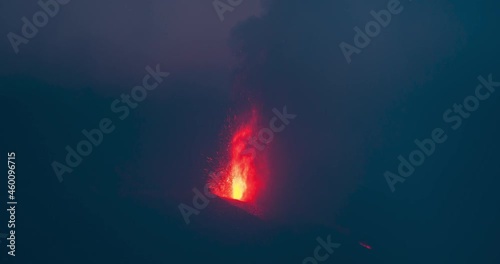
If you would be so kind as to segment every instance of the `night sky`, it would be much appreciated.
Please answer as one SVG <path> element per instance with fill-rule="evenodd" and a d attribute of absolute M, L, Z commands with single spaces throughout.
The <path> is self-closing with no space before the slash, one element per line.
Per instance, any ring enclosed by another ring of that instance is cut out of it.
<path fill-rule="evenodd" d="M 468 1 L 374 0 L 311 1 L 297 0 L 178 0 L 116 1 L 40 0 L 58 6 L 32 37 L 23 36 L 23 16 L 32 22 L 34 14 L 44 9 L 35 1 L 4 1 L 0 1 L 0 28 L 4 35 L 0 45 L 1 162 L 7 162 L 9 152 L 15 152 L 16 200 L 15 257 L 8 255 L 8 220 L 8 167 L 4 167 L 0 181 L 0 263 L 232 263 L 236 264 L 315 263 L 376 263 L 385 264 L 500 263 L 500 177 L 500 94 L 500 2 L 491 0 Z M 190 216 L 188 225 L 179 207 L 182 203 L 193 207 L 194 188 L 202 190 L 223 157 L 236 117 L 244 115 L 252 105 L 260 111 L 259 129 L 268 127 L 275 110 L 296 115 L 257 156 L 267 162 L 267 171 L 258 171 L 266 180 L 253 204 L 209 197 L 209 205 Z M 102 120 L 109 120 L 101 142 L 73 168 L 58 176 L 53 163 L 66 164 L 67 146 L 74 148 L 86 137 L 82 132 L 102 127 Z M 134 107 L 118 101 L 144 83 L 156 86 Z M 379 13 L 391 14 L 390 22 L 368 37 L 365 26 Z M 332 250 L 320 246 L 329 239 L 339 246 Z M 353 53 L 346 55 L 341 43 L 348 43 Z M 25 41 L 12 45 L 12 33 Z M 220 17 L 216 8 L 228 8 Z M 317 247 L 322 257 L 314 256 Z"/>

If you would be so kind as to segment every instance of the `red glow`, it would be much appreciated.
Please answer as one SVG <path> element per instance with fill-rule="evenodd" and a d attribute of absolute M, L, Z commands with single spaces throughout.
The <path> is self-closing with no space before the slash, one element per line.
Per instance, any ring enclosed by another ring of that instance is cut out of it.
<path fill-rule="evenodd" d="M 369 245 L 363 242 L 359 242 L 360 245 L 370 250 L 373 248 Z"/>
<path fill-rule="evenodd" d="M 253 201 L 255 197 L 257 186 L 257 167 L 255 157 L 250 150 L 248 144 L 251 138 L 255 136 L 257 131 L 257 112 L 255 109 L 251 111 L 250 117 L 242 118 L 246 120 L 235 120 L 236 124 L 234 131 L 228 146 L 228 151 L 227 164 L 222 164 L 219 173 L 219 177 L 212 179 L 210 184 L 211 190 L 217 196 L 246 202 Z"/>

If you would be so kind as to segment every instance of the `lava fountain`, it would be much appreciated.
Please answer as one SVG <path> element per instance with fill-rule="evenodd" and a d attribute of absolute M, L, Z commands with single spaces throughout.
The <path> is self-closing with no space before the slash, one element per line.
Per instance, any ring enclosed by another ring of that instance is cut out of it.
<path fill-rule="evenodd" d="M 227 153 L 220 159 L 220 163 L 217 174 L 210 179 L 210 188 L 212 193 L 220 197 L 245 202 L 254 202 L 259 185 L 259 175 L 257 175 L 259 166 L 256 151 L 248 144 L 256 135 L 258 127 L 258 112 L 256 108 L 252 108 L 252 110 L 247 113 L 234 118 L 228 129 L 231 134 L 227 144 Z"/>

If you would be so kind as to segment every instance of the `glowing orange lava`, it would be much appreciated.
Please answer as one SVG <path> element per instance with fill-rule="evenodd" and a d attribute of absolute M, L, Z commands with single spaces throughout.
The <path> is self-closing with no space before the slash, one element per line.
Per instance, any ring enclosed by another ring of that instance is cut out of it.
<path fill-rule="evenodd" d="M 218 177 L 212 179 L 210 187 L 212 192 L 217 196 L 246 202 L 254 199 L 256 188 L 256 167 L 255 154 L 248 144 L 251 138 L 255 136 L 257 125 L 257 114 L 256 110 L 252 110 L 249 119 L 240 124 L 236 124 L 236 128 L 232 136 L 228 146 L 228 160 L 226 165 L 222 165 L 218 173 Z"/>

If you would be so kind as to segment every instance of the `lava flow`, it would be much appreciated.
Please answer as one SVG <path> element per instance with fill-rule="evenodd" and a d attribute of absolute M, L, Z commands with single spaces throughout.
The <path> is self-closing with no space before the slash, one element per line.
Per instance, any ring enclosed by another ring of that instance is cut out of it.
<path fill-rule="evenodd" d="M 255 150 L 251 148 L 248 144 L 252 137 L 256 136 L 257 125 L 258 117 L 257 112 L 254 108 L 248 116 L 244 115 L 235 120 L 235 124 L 232 124 L 233 128 L 233 133 L 227 147 L 227 156 L 222 163 L 216 176 L 211 179 L 210 186 L 212 193 L 220 197 L 232 199 L 245 202 L 249 202 L 254 200 L 257 189 L 257 168 Z"/>

